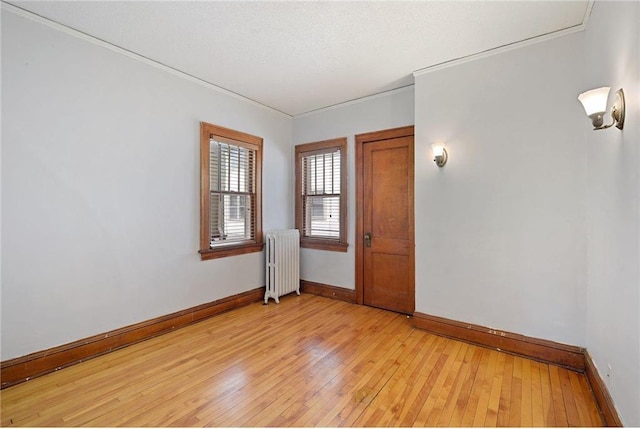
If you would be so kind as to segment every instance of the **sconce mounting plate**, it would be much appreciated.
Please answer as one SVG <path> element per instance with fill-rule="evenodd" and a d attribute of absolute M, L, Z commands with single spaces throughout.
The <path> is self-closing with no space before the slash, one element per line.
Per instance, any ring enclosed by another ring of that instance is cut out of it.
<path fill-rule="evenodd" d="M 615 126 L 621 130 L 623 129 L 625 116 L 625 101 L 623 89 L 622 88 L 616 91 L 616 100 L 613 106 L 612 111 L 612 116 L 615 122 Z"/>

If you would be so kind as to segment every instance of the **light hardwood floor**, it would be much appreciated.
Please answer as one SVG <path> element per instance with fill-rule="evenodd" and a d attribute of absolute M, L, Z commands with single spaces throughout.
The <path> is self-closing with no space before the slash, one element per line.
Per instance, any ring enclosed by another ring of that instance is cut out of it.
<path fill-rule="evenodd" d="M 1 391 L 2 426 L 601 426 L 602 422 L 585 376 L 565 369 L 436 336 L 414 328 L 407 316 L 310 295 L 284 297 L 279 305 L 256 303 L 80 364 Z"/>

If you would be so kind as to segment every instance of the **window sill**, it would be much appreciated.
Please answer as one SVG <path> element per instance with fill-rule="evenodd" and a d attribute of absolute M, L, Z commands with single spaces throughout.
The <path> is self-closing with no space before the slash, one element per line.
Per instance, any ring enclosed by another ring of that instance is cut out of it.
<path fill-rule="evenodd" d="M 200 250 L 199 252 L 202 260 L 207 260 L 226 257 L 240 255 L 257 252 L 262 252 L 264 245 L 263 243 L 251 243 L 249 244 L 241 244 L 237 245 L 221 246 L 221 248 Z"/>
<path fill-rule="evenodd" d="M 333 251 L 342 252 L 347 252 L 349 244 L 330 240 L 319 240 L 305 239 L 300 241 L 300 246 L 303 248 L 307 248 L 319 250 Z"/>

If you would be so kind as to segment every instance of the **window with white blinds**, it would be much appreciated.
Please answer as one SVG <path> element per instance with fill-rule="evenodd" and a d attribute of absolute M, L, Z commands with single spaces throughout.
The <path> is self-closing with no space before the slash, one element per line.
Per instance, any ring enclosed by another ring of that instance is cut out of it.
<path fill-rule="evenodd" d="M 302 184 L 304 197 L 302 202 L 303 206 L 303 235 L 308 236 L 330 238 L 339 238 L 340 226 L 340 148 L 332 148 L 331 152 L 302 156 Z"/>
<path fill-rule="evenodd" d="M 296 187 L 297 191 L 296 212 L 296 222 L 301 234 L 301 246 L 306 247 L 318 248 L 325 250 L 333 250 L 346 251 L 346 168 L 342 168 L 346 158 L 346 138 L 341 138 L 328 141 L 304 144 L 296 146 Z"/>
<path fill-rule="evenodd" d="M 262 233 L 260 222 L 260 167 L 262 139 L 239 132 L 208 124 L 201 123 L 202 190 L 201 254 L 203 259 L 247 252 L 229 252 L 229 249 L 249 247 L 250 251 L 261 251 Z M 258 244 L 260 250 L 250 250 Z M 212 256 L 219 250 L 220 255 Z"/>

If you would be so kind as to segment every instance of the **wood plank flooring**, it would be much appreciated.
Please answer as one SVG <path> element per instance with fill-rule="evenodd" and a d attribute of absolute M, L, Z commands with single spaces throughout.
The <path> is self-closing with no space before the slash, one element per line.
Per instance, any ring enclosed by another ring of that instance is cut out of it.
<path fill-rule="evenodd" d="M 257 303 L 1 391 L 1 426 L 400 426 L 602 426 L 602 422 L 585 376 L 562 368 L 443 338 L 415 329 L 406 316 L 311 295 L 284 297 L 279 305 Z"/>

